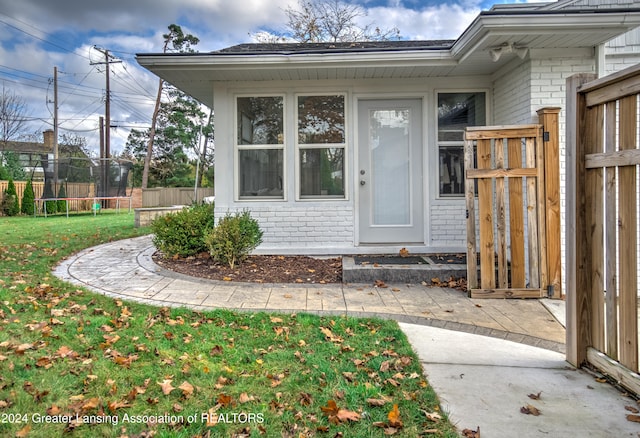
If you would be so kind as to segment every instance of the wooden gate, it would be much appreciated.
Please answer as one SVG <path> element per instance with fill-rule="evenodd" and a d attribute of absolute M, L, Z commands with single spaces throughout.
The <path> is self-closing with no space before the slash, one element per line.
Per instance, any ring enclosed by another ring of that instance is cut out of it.
<path fill-rule="evenodd" d="M 467 275 L 469 295 L 474 298 L 525 298 L 560 297 L 561 291 L 560 270 L 559 161 L 557 151 L 557 118 L 559 110 L 555 108 L 542 110 L 539 117 L 550 126 L 532 125 L 466 128 L 465 137 L 466 202 L 467 210 Z"/>
<path fill-rule="evenodd" d="M 640 161 L 639 126 L 640 64 L 610 76 L 595 80 L 595 76 L 590 74 L 574 75 L 567 80 L 567 342 L 567 360 L 577 366 L 589 362 L 613 377 L 624 386 L 640 395 L 638 323 L 639 267 L 640 248 L 638 212 L 640 208 L 640 194 L 638 188 L 638 168 Z"/>

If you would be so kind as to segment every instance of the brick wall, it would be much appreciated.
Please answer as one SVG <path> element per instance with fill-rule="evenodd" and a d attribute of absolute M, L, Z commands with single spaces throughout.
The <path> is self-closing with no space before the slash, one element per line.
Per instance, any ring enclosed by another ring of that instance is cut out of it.
<path fill-rule="evenodd" d="M 251 216 L 257 220 L 264 233 L 262 243 L 257 252 L 267 253 L 274 248 L 280 253 L 289 251 L 293 252 L 297 249 L 314 249 L 318 252 L 325 252 L 338 251 L 342 248 L 352 248 L 354 244 L 354 211 L 351 205 L 340 206 L 299 203 L 295 205 L 283 204 L 268 204 L 260 205 L 252 204 L 250 209 Z M 230 210 L 216 207 L 215 211 L 216 221 Z M 242 211 L 241 207 L 236 211 Z"/>

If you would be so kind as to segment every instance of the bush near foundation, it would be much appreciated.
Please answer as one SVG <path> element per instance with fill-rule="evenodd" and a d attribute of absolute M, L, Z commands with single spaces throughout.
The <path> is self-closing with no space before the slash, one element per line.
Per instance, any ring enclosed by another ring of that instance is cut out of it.
<path fill-rule="evenodd" d="M 233 269 L 236 264 L 246 259 L 250 252 L 258 246 L 262 241 L 263 233 L 259 226 L 258 222 L 250 216 L 250 212 L 246 210 L 233 214 L 229 213 L 219 221 L 217 225 L 205 239 L 211 255 L 214 259 L 228 265 Z"/>
<path fill-rule="evenodd" d="M 154 245 L 167 257 L 186 257 L 191 256 L 208 251 L 208 246 L 205 242 L 205 238 L 210 232 L 214 226 L 213 204 L 202 204 L 185 207 L 182 211 L 165 215 L 154 220 L 151 224 L 151 229 L 154 234 L 153 241 Z"/>

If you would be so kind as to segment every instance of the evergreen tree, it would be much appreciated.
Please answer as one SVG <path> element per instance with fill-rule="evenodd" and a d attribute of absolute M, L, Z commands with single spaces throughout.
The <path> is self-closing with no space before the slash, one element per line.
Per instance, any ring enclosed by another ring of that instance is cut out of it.
<path fill-rule="evenodd" d="M 19 201 L 13 179 L 9 179 L 7 188 L 4 192 L 2 207 L 3 213 L 8 216 L 14 216 L 19 214 L 20 210 Z"/>
<path fill-rule="evenodd" d="M 67 201 L 62 200 L 58 200 L 57 203 L 57 211 L 60 212 L 66 212 L 67 205 Z M 61 183 L 58 193 L 57 197 L 60 198 L 65 198 L 67 197 L 66 192 L 65 185 Z"/>
<path fill-rule="evenodd" d="M 43 198 L 46 199 L 50 199 L 55 197 L 53 190 L 51 181 L 45 181 L 45 184 Z M 45 206 L 47 214 L 53 214 L 57 212 L 57 201 L 45 201 Z"/>
<path fill-rule="evenodd" d="M 26 184 L 22 199 L 21 208 L 21 212 L 26 215 L 33 215 L 35 211 L 34 208 L 35 196 L 32 181 L 28 180 Z"/>

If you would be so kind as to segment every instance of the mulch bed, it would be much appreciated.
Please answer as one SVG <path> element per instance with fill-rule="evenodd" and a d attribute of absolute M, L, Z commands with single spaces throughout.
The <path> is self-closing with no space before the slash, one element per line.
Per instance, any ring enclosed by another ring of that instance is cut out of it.
<path fill-rule="evenodd" d="M 227 265 L 221 264 L 212 259 L 207 252 L 194 257 L 180 258 L 167 258 L 157 251 L 153 256 L 153 260 L 159 265 L 166 269 L 195 277 L 225 281 L 249 282 L 258 283 L 289 283 L 312 284 L 340 283 L 342 279 L 342 258 L 316 258 L 304 256 L 281 256 L 253 255 L 232 269 Z"/>

